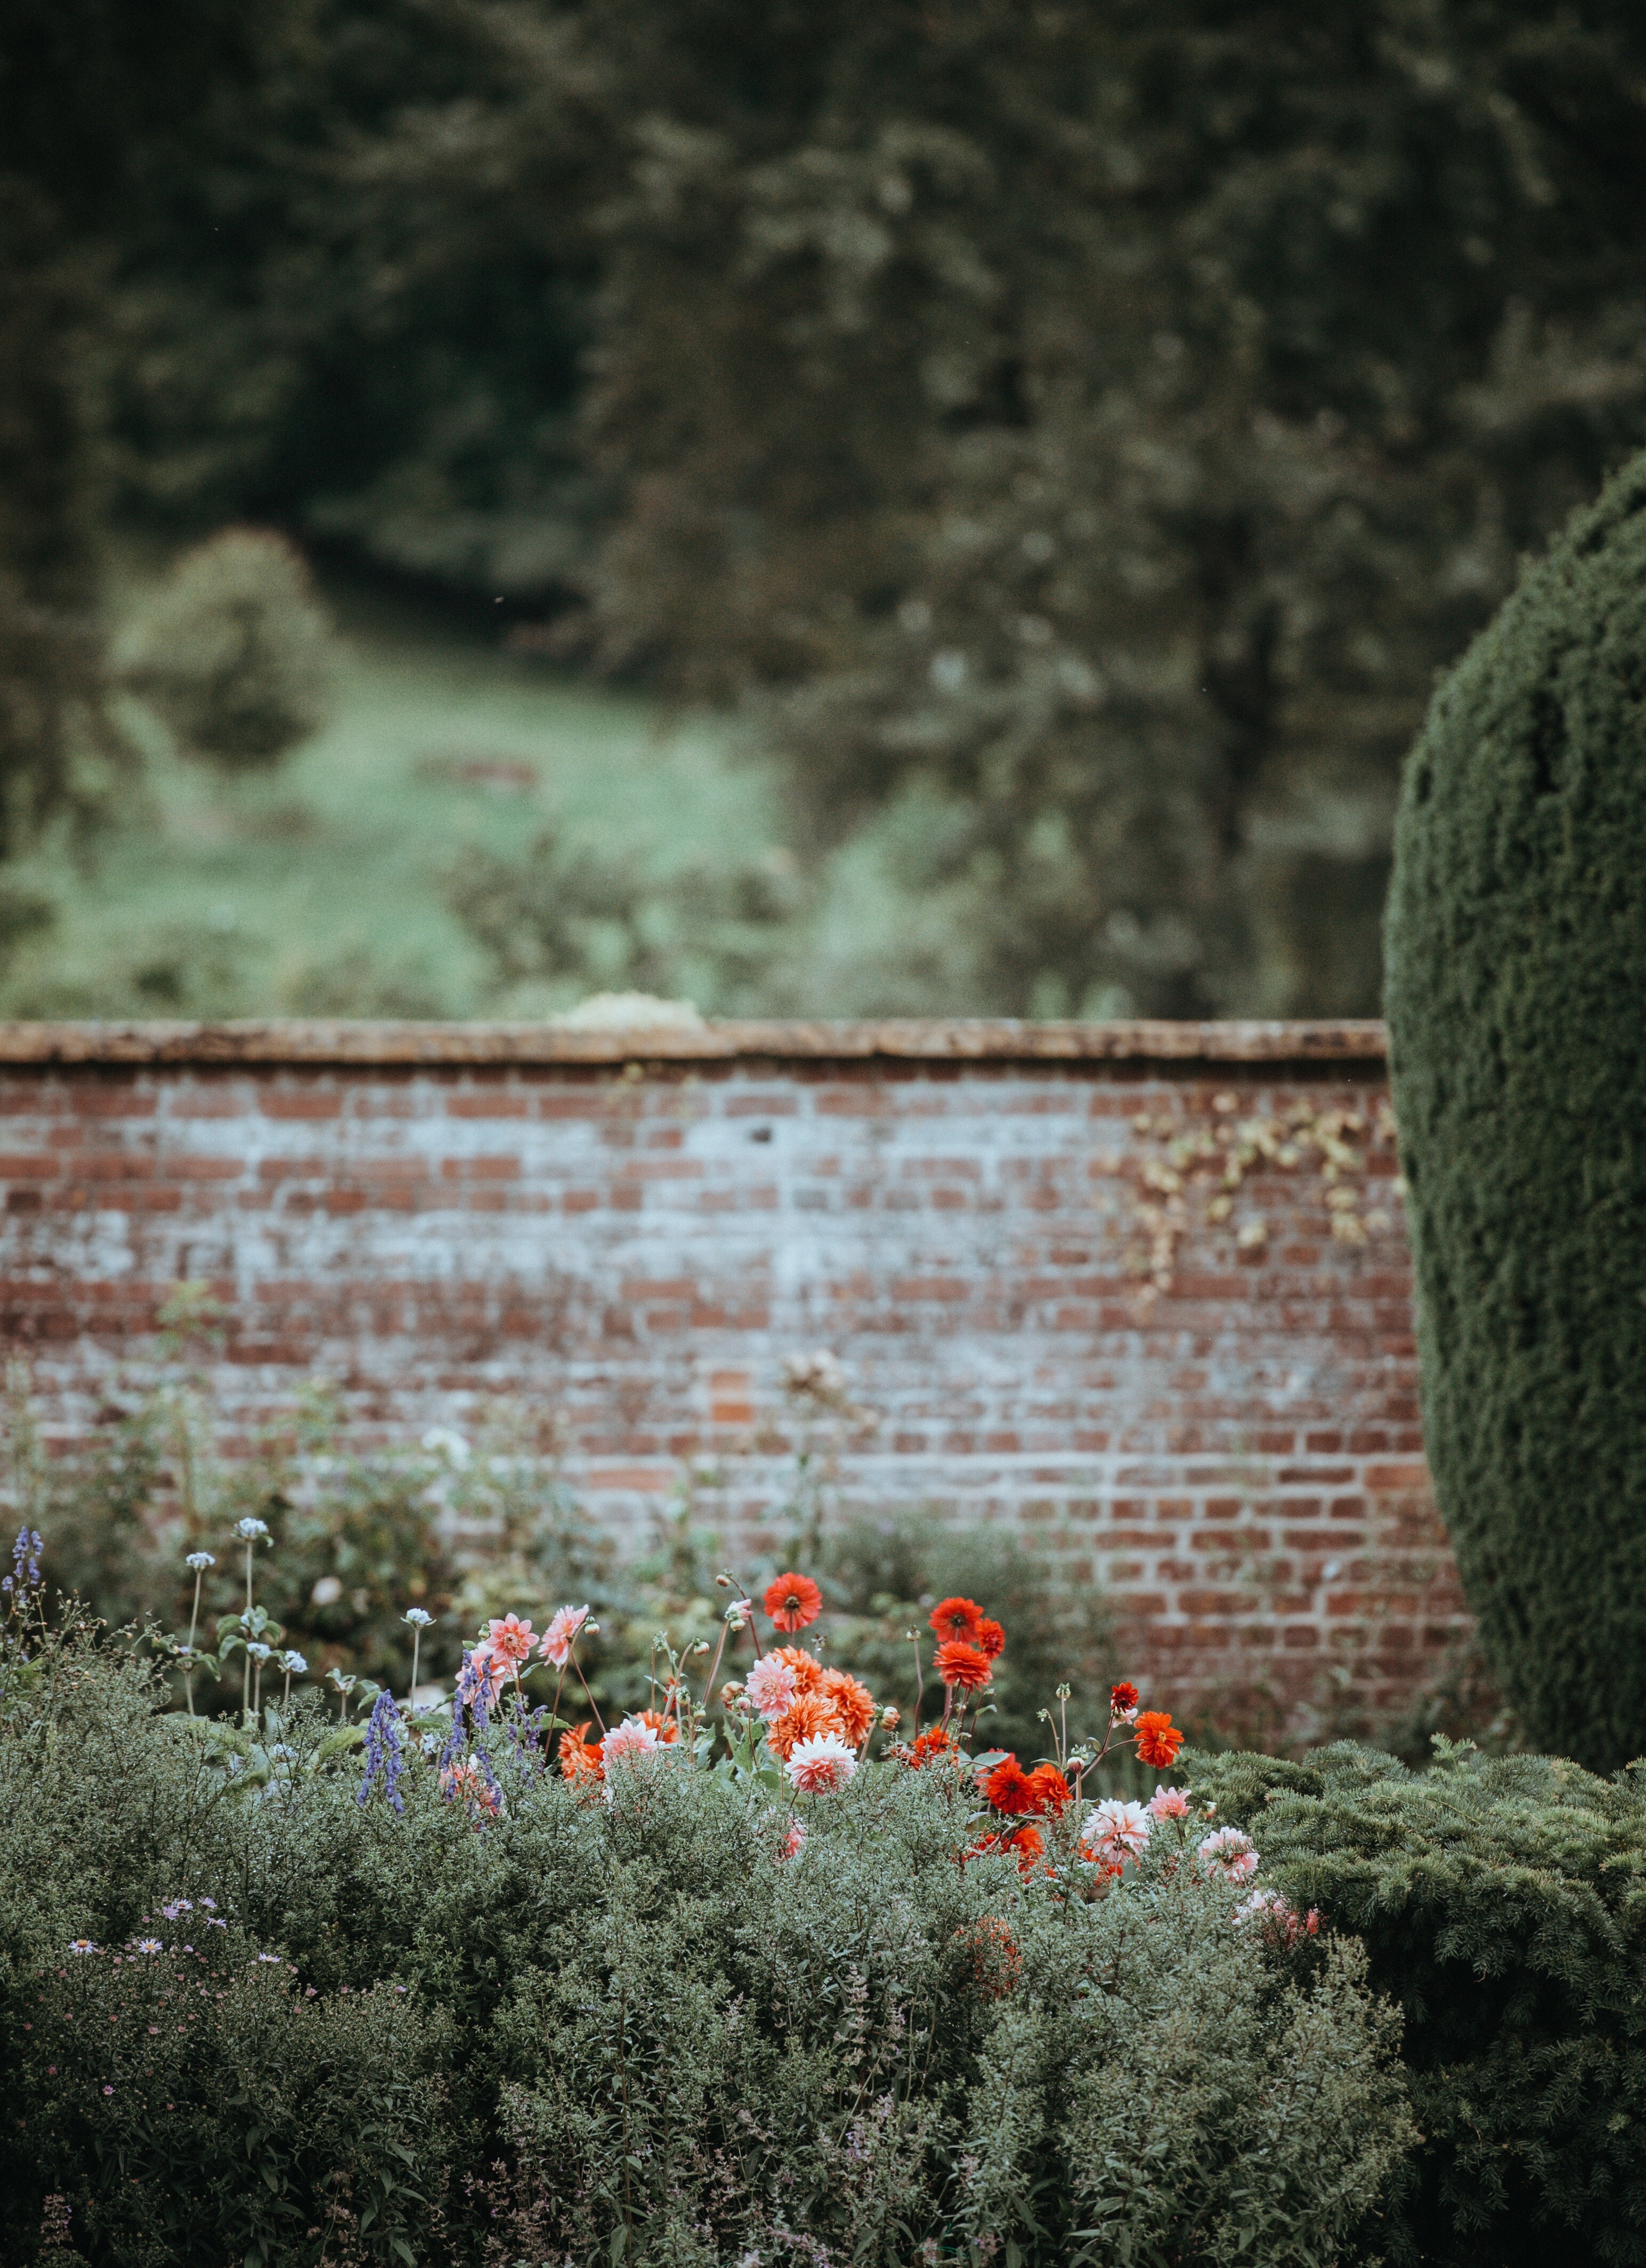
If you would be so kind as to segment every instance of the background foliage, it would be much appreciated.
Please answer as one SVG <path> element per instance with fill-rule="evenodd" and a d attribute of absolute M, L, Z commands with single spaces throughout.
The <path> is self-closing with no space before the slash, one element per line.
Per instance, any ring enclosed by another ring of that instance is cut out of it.
<path fill-rule="evenodd" d="M 783 770 L 811 927 L 753 941 L 764 1005 L 1111 1012 L 1370 1011 L 1397 763 L 1431 681 L 1509 587 L 1514 565 L 1645 431 L 1640 274 L 1642 26 L 1621 0 L 1362 0 L 1309 26 L 1255 0 L 826 7 L 645 0 L 282 0 L 250 23 L 192 0 L 138 53 L 117 9 L 83 0 L 72 10 L 11 11 L 0 74 L 26 129 L 10 145 L 7 344 L 16 481 L 0 547 L 12 585 L 7 765 L 19 819 L 99 793 L 90 541 L 111 509 L 182 536 L 251 516 L 428 585 L 678 696 L 734 703 Z M 738 858 L 722 884 L 655 889 L 662 937 L 737 920 Z M 523 909 L 553 901 L 564 845 L 553 835 L 495 884 Z M 690 939 L 659 970 L 660 989 L 741 982 Z M 605 933 L 611 959 L 664 951 Z"/>

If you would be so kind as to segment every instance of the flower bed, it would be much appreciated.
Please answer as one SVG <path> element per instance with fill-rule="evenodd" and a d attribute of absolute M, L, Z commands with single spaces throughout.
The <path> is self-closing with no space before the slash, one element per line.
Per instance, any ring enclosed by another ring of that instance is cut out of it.
<path fill-rule="evenodd" d="M 1254 1840 L 1179 1786 L 1141 1801 L 1112 1787 L 1116 1756 L 1171 1769 L 1182 1735 L 1126 1685 L 1113 1691 L 1101 1738 L 1072 1740 L 1053 1696 L 1043 1758 L 985 1746 L 988 1685 L 1011 1636 L 969 1599 L 948 1598 L 932 1613 L 908 1722 L 807 1646 L 823 1601 L 812 1579 L 785 1572 L 755 1601 L 732 1584 L 716 1645 L 658 1646 L 650 1705 L 606 1722 L 581 1683 L 586 1612 L 491 1616 L 443 1712 L 378 1693 L 367 1727 L 330 1720 L 317 1694 L 262 1705 L 238 1727 L 165 1709 L 154 1668 L 30 1618 L 25 1553 L 0 1707 L 0 1971 L 8 2069 L 6 2262 L 55 2250 L 107 2263 L 588 2262 L 752 2268 L 758 2263 L 1324 2261 L 1347 2257 L 1413 2139 L 1398 2062 L 1398 2019 L 1364 1987 L 1364 1954 L 1266 1882 Z"/>

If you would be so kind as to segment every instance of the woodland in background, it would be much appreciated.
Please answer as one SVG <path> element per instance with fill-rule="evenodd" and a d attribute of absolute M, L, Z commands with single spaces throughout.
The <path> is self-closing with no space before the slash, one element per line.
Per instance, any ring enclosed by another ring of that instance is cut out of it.
<path fill-rule="evenodd" d="M 0 190 L 0 748 L 7 848 L 55 814 L 92 815 L 129 757 L 100 708 L 94 578 L 98 531 L 120 519 L 189 536 L 249 519 L 445 590 L 541 650 L 738 710 L 786 762 L 803 864 L 857 840 L 920 909 L 896 951 L 861 953 L 845 916 L 812 949 L 860 1012 L 1371 1013 L 1397 770 L 1432 687 L 1542 541 L 1646 431 L 1646 20 L 1619 0 L 1361 0 L 1312 18 L 1252 0 L 168 0 L 137 18 L 107 0 L 15 0 L 0 33 L 7 144 Z M 553 849 L 462 880 L 500 957 L 554 954 L 567 887 Z M 763 978 L 757 935 L 741 1004 L 783 1007 L 794 973 Z M 764 919 L 735 875 L 709 909 L 718 923 Z"/>

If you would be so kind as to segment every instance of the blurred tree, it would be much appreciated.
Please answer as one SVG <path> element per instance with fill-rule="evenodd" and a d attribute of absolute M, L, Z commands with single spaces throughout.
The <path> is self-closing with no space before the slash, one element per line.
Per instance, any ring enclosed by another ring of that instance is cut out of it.
<path fill-rule="evenodd" d="M 119 681 L 150 700 L 187 749 L 229 770 L 270 766 L 326 723 L 338 652 L 329 618 L 316 599 L 305 563 L 285 538 L 268 531 L 230 527 L 186 554 L 129 625 L 114 660 Z"/>
<path fill-rule="evenodd" d="M 397 570 L 549 611 L 581 590 L 584 650 L 690 697 L 737 698 L 790 759 L 812 850 L 865 841 L 950 942 L 861 962 L 858 1005 L 1182 1013 L 1370 1011 L 1396 770 L 1432 681 L 1508 588 L 1514 565 L 1645 431 L 1646 19 L 1622 0 L 1357 0 L 1313 17 L 1257 0 L 283 0 L 255 11 L 177 0 L 136 18 L 105 0 L 17 0 L 0 32 L 14 221 L 42 247 L 11 264 L 6 364 L 33 373 L 1 446 L 29 470 L 60 580 L 84 588 L 77 502 L 44 495 L 48 462 L 80 497 L 92 453 L 67 446 L 34 461 L 17 417 L 106 437 L 101 468 L 117 497 L 192 533 L 239 514 L 343 540 Z M 9 709 L 7 764 L 50 778 L 39 725 L 56 703 Z M 43 635 L 33 595 L 0 629 L 11 652 Z"/>
<path fill-rule="evenodd" d="M 1371 1012 L 1378 1000 L 1378 929 L 1398 764 L 1433 678 L 1507 588 L 1514 563 L 1646 428 L 1642 282 L 1646 20 L 1620 0 L 1363 0 L 1311 19 L 1260 0 L 599 0 L 599 6 L 491 12 L 510 92 L 400 141 L 408 173 L 511 180 L 551 239 L 564 223 L 540 187 L 587 152 L 579 192 L 601 266 L 584 446 L 621 504 L 589 581 L 591 644 L 607 662 L 651 665 L 684 693 L 755 697 L 824 842 L 916 794 L 940 821 L 903 835 L 909 878 L 948 891 L 967 924 L 976 1003 L 1043 1012 Z"/>
<path fill-rule="evenodd" d="M 6 129 L 0 152 L 0 857 L 21 847 L 46 820 L 66 811 L 82 822 L 94 814 L 127 748 L 106 712 L 92 534 L 99 486 L 100 307 L 114 246 L 143 173 L 179 164 L 202 104 L 253 82 L 298 26 L 302 0 L 247 11 L 222 0 L 166 0 L 136 12 L 112 0 L 12 0 L 0 17 L 0 107 Z"/>
<path fill-rule="evenodd" d="M 597 487 L 581 464 L 571 427 L 590 247 L 559 185 L 572 151 L 556 134 L 524 173 L 499 173 L 481 148 L 497 107 L 532 99 L 489 22 L 445 0 L 304 0 L 304 35 L 271 57 L 249 90 L 226 94 L 200 118 L 187 165 L 151 168 L 122 237 L 111 280 L 107 406 L 113 471 L 120 505 L 165 531 L 195 534 L 236 517 L 271 520 L 456 593 L 552 594 L 584 560 Z"/>

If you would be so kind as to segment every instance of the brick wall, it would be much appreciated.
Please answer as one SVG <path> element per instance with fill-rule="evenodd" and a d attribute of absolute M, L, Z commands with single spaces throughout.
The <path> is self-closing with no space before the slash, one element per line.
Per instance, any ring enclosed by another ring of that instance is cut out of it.
<path fill-rule="evenodd" d="M 1128 1664 L 1181 1708 L 1198 1695 L 1250 1724 L 1270 1712 L 1291 1730 L 1384 1720 L 1429 1679 L 1466 1621 L 1422 1462 L 1406 1253 L 1378 1026 L 731 1026 L 628 1036 L 515 1026 L 0 1027 L 0 1290 L 5 1339 L 30 1349 L 58 1433 L 83 1432 L 114 1366 L 146 1359 L 157 1303 L 180 1278 L 210 1278 L 233 1314 L 217 1383 L 224 1410 L 243 1423 L 318 1373 L 341 1385 L 356 1424 L 379 1433 L 473 1423 L 491 1396 L 563 1414 L 576 1484 L 605 1520 L 634 1535 L 692 1451 L 731 1453 L 727 1522 L 758 1531 L 782 1480 L 769 1428 L 793 1430 L 782 1359 L 827 1348 L 878 1421 L 841 1436 L 840 1484 L 849 1499 L 1014 1522 L 1120 1603 Z"/>

